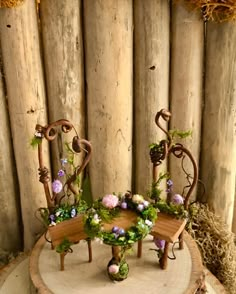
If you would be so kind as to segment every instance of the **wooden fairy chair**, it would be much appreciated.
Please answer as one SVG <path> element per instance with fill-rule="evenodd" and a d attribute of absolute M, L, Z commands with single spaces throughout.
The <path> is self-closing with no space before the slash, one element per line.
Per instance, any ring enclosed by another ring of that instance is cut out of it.
<path fill-rule="evenodd" d="M 155 121 L 157 125 L 167 136 L 167 140 L 163 140 L 158 144 L 158 148 L 154 148 L 150 150 L 150 156 L 153 167 L 152 178 L 153 176 L 153 183 L 156 183 L 158 179 L 158 166 L 172 154 L 176 157 L 183 160 L 187 156 L 190 160 L 193 167 L 193 176 L 188 186 L 188 191 L 184 199 L 184 209 L 188 212 L 189 203 L 189 199 L 192 192 L 196 185 L 198 176 L 198 171 L 196 163 L 190 151 L 181 144 L 177 143 L 173 144 L 171 135 L 160 125 L 160 118 L 168 122 L 172 114 L 167 110 L 163 109 L 156 113 Z M 179 240 L 179 248 L 183 250 L 183 234 L 186 223 L 186 218 L 182 219 L 179 219 L 174 216 L 173 215 L 161 212 L 158 212 L 158 217 L 156 222 L 152 229 L 151 233 L 154 237 L 165 241 L 164 250 L 162 255 L 160 259 L 160 265 L 162 269 L 167 269 L 167 264 L 169 247 L 170 243 L 173 243 Z M 142 242 L 140 241 L 138 245 L 138 255 L 140 258 L 141 254 Z M 167 205 L 171 200 L 171 193 L 167 193 Z"/>
<path fill-rule="evenodd" d="M 55 209 L 60 209 L 61 202 L 67 198 L 71 198 L 74 202 L 71 207 L 79 207 L 81 199 L 78 199 L 78 189 L 75 188 L 75 184 L 81 172 L 84 170 L 91 158 L 92 147 L 89 141 L 79 138 L 79 137 L 74 127 L 68 120 L 62 119 L 45 126 L 36 125 L 36 129 L 35 138 L 38 145 L 39 175 L 39 180 L 43 185 L 47 203 L 47 208 L 40 208 L 39 210 L 44 220 L 45 220 L 45 210 L 46 212 L 46 220 L 53 220 L 49 217 L 55 217 Z M 44 166 L 42 144 L 43 138 L 50 142 L 54 140 L 58 135 L 57 127 L 61 127 L 61 131 L 68 134 L 71 130 L 75 130 L 75 135 L 73 138 L 72 143 L 68 143 L 68 148 L 72 154 L 79 154 L 82 150 L 85 151 L 85 155 L 81 165 L 73 168 L 73 173 L 68 175 L 61 191 L 59 194 L 49 188 L 50 177 L 48 168 Z M 91 241 L 85 233 L 83 229 L 83 214 L 78 213 L 74 209 L 72 218 L 64 220 L 58 223 L 48 224 L 48 231 L 50 236 L 52 248 L 53 249 L 58 246 L 63 245 L 62 250 L 60 250 L 60 260 L 61 270 L 64 270 L 64 258 L 67 253 L 72 251 L 69 244 L 79 243 L 80 240 L 86 240 L 88 244 L 89 263 L 92 261 L 92 256 Z M 69 246 L 66 247 L 62 242 L 68 242 Z"/>

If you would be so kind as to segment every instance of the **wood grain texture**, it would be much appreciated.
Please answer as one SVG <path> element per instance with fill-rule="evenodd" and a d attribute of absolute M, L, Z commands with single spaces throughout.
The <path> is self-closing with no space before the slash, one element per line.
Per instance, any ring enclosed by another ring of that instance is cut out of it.
<path fill-rule="evenodd" d="M 30 0 L 26 0 L 22 6 L 16 8 L 0 10 L 0 33 L 6 82 L 8 103 L 14 150 L 18 178 L 20 189 L 19 197 L 21 201 L 21 206 L 24 229 L 24 245 L 26 250 L 30 249 L 39 235 L 42 233 L 43 227 L 35 216 L 35 211 L 40 207 L 46 207 L 46 202 L 42 184 L 38 182 L 38 177 L 37 173 L 38 165 L 37 151 L 32 148 L 29 143 L 34 134 L 35 127 L 36 123 L 43 124 L 47 123 L 45 93 L 39 43 L 38 27 L 35 2 Z M 49 167 L 47 147 L 44 152 L 45 163 Z"/>
<path fill-rule="evenodd" d="M 235 188 L 236 162 L 236 67 L 236 53 L 234 44 L 236 39 L 236 26 L 232 23 L 208 23 L 207 28 L 206 66 L 205 97 L 205 106 L 203 116 L 202 151 L 201 162 L 201 176 L 206 188 L 206 193 L 202 200 L 206 200 L 217 215 L 221 216 L 231 230 L 232 224 Z"/>
<path fill-rule="evenodd" d="M 156 237 L 160 238 L 161 240 L 165 240 L 172 243 L 178 240 L 179 234 L 183 231 L 186 224 L 186 220 L 184 219 L 177 219 L 170 215 L 162 213 L 158 213 L 158 218 L 155 224 L 152 229 L 151 234 Z"/>
<path fill-rule="evenodd" d="M 55 226 L 50 226 L 48 229 L 51 238 L 52 244 L 54 247 L 58 245 L 65 239 L 69 240 L 71 242 L 79 242 L 79 241 L 87 238 L 88 237 L 85 233 L 83 227 L 84 227 L 83 222 L 83 215 L 80 215 L 72 219 L 64 221 L 60 223 Z"/>
<path fill-rule="evenodd" d="M 232 225 L 232 231 L 235 235 L 236 233 L 236 186 L 235 184 L 235 189 L 234 204 L 233 218 Z"/>
<path fill-rule="evenodd" d="M 104 194 L 115 192 L 121 192 L 131 189 L 132 163 L 132 96 L 132 72 L 133 48 L 132 35 L 133 29 L 132 0 L 109 0 L 105 2 L 100 0 L 89 0 L 84 2 L 85 53 L 86 83 L 88 118 L 88 133 L 89 139 L 94 147 L 93 156 L 90 163 L 90 170 L 92 194 L 94 199 L 104 196 Z"/>
<path fill-rule="evenodd" d="M 56 0 L 51 0 L 47 1 L 41 1 L 40 6 L 40 15 L 42 31 L 43 48 L 45 68 L 45 77 L 47 89 L 49 116 L 49 121 L 52 122 L 61 119 L 68 119 L 75 127 L 80 137 L 84 138 L 85 134 L 85 109 L 83 57 L 82 25 L 81 16 L 81 1 L 75 0 L 58 1 Z M 65 142 L 71 142 L 72 138 L 75 134 L 73 131 L 66 135 L 59 131 L 59 135 L 56 140 L 52 142 L 52 153 L 53 171 L 55 177 L 60 166 L 60 159 L 67 157 Z M 77 156 L 74 164 L 78 165 L 82 160 L 82 156 Z"/>
<path fill-rule="evenodd" d="M 204 69 L 203 65 L 204 51 L 204 24 L 199 11 L 194 12 L 187 10 L 186 6 L 178 2 L 172 5 L 172 9 L 171 28 L 172 32 L 171 49 L 171 73 L 170 96 L 170 109 L 172 114 L 170 126 L 170 129 L 187 130 L 192 130 L 192 136 L 178 141 L 190 150 L 198 165 L 200 151 L 201 125 L 203 85 L 203 73 Z M 172 156 L 170 158 L 170 174 L 174 184 L 174 188 L 175 192 L 181 194 L 184 187 L 187 183 L 185 175 L 182 170 L 180 160 Z M 193 176 L 193 169 L 190 161 L 184 160 L 184 168 Z M 196 188 L 191 197 L 193 201 L 196 197 Z"/>
<path fill-rule="evenodd" d="M 20 234 L 20 219 L 19 202 L 20 200 L 18 196 L 19 191 L 17 183 L 17 177 L 15 167 L 15 163 L 13 155 L 13 148 L 11 138 L 11 132 L 9 118 L 7 108 L 7 102 L 5 93 L 4 88 L 3 80 L 3 76 L 1 72 L 1 53 L 0 55 L 0 124 L 1 128 L 0 137 L 0 168 L 1 172 L 0 183 L 0 201 L 1 205 L 0 224 L 0 248 L 6 251 L 13 252 L 22 250 L 21 246 L 22 244 L 22 237 Z"/>
<path fill-rule="evenodd" d="M 149 156 L 149 144 L 160 141 L 163 137 L 163 133 L 159 131 L 155 123 L 155 116 L 158 111 L 163 108 L 168 108 L 169 71 L 169 30 L 170 14 L 168 1 L 154 0 L 149 1 L 135 0 L 134 3 L 134 91 L 134 181 L 135 183 L 134 188 L 137 193 L 145 193 L 150 189 L 152 181 L 152 165 Z M 167 169 L 164 162 L 160 168 L 160 172 Z"/>

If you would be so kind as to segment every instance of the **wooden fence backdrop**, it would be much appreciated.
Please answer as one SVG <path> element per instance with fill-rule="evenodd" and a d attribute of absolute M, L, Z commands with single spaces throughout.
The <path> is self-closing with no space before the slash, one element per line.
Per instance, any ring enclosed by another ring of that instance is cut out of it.
<path fill-rule="evenodd" d="M 169 108 L 173 114 L 169 129 L 193 130 L 193 136 L 184 141 L 192 151 L 199 164 L 201 180 L 205 183 L 206 193 L 193 196 L 203 201 L 207 201 L 215 212 L 223 218 L 229 228 L 236 232 L 235 180 L 236 168 L 236 24 L 228 22 L 223 23 L 203 22 L 199 11 L 189 11 L 180 2 L 177 6 L 166 0 L 43 0 L 38 7 L 34 0 L 25 0 L 22 5 L 14 8 L 0 8 L 0 21 L 1 70 L 0 81 L 0 208 L 0 247 L 9 251 L 31 248 L 43 229 L 41 224 L 35 217 L 35 210 L 46 205 L 43 187 L 38 180 L 38 170 L 37 151 L 32 149 L 29 143 L 33 135 L 36 122 L 43 125 L 61 118 L 72 121 L 82 137 L 88 138 L 94 146 L 93 155 L 89 168 L 89 175 L 93 198 L 101 197 L 106 193 L 130 190 L 144 194 L 151 187 L 151 164 L 149 160 L 149 144 L 163 139 L 163 135 L 158 131 L 154 121 L 156 112 L 162 108 Z M 46 145 L 44 149 L 47 167 L 50 164 L 53 171 L 57 169 L 59 156 L 63 155 L 63 137 L 61 135 L 50 151 Z M 174 160 L 170 159 L 169 166 L 176 191 L 182 190 L 183 182 L 179 168 Z"/>

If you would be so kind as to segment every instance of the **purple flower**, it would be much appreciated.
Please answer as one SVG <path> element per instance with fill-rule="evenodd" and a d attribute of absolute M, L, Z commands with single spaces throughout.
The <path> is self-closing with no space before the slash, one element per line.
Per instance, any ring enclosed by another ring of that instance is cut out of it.
<path fill-rule="evenodd" d="M 167 182 L 167 186 L 170 187 L 174 186 L 173 185 L 173 182 L 170 178 Z"/>
<path fill-rule="evenodd" d="M 138 204 L 137 208 L 139 211 L 143 211 L 144 209 L 144 205 L 142 204 Z"/>
<path fill-rule="evenodd" d="M 56 220 L 56 216 L 54 214 L 50 214 L 52 215 L 49 215 L 49 219 L 52 223 L 53 222 Z"/>
<path fill-rule="evenodd" d="M 67 162 L 68 162 L 66 158 L 62 158 L 61 161 L 62 166 L 65 166 L 63 165 L 67 164 Z"/>
<path fill-rule="evenodd" d="M 127 202 L 122 202 L 121 205 L 122 210 L 123 209 L 127 209 Z"/>
<path fill-rule="evenodd" d="M 116 195 L 108 194 L 109 195 L 105 195 L 102 200 L 102 204 L 107 208 L 111 209 L 116 207 L 118 205 L 119 201 L 118 197 Z"/>
<path fill-rule="evenodd" d="M 121 228 L 120 228 L 118 232 L 120 236 L 121 234 L 121 236 L 125 235 L 125 230 Z"/>
<path fill-rule="evenodd" d="M 71 218 L 74 218 L 77 214 L 77 212 L 75 208 L 73 208 L 72 207 L 71 211 L 70 215 L 71 213 Z"/>
<path fill-rule="evenodd" d="M 52 189 L 54 193 L 60 193 L 61 192 L 63 187 L 62 183 L 58 180 L 54 180 L 52 184 Z"/>
<path fill-rule="evenodd" d="M 165 240 L 162 240 L 156 237 L 155 237 L 153 241 L 154 241 L 154 242 L 157 247 L 158 248 L 162 250 L 164 249 L 165 245 Z"/>
<path fill-rule="evenodd" d="M 184 200 L 182 196 L 178 194 L 176 194 L 172 197 L 171 201 L 174 205 L 175 204 L 179 205 L 184 203 Z"/>
<path fill-rule="evenodd" d="M 119 231 L 119 227 L 115 226 L 112 228 L 112 232 L 115 233 L 117 233 Z"/>
<path fill-rule="evenodd" d="M 58 176 L 61 177 L 65 175 L 65 174 L 64 170 L 60 169 L 58 172 Z"/>

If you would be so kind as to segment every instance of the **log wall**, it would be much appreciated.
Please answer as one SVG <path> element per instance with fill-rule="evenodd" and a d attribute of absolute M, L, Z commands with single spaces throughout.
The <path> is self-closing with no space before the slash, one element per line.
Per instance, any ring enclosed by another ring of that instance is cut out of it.
<path fill-rule="evenodd" d="M 204 198 L 219 216 L 221 215 L 230 228 L 232 225 L 235 187 L 236 165 L 236 69 L 236 53 L 233 40 L 236 38 L 236 25 L 229 23 L 224 23 L 220 24 L 212 23 L 207 24 L 206 49 L 206 57 L 205 98 L 205 105 L 203 115 L 202 147 L 201 168 L 201 177 L 204 183 L 207 192 Z"/>
<path fill-rule="evenodd" d="M 182 140 L 181 143 L 185 145 L 192 153 L 198 164 L 200 151 L 201 129 L 201 124 L 203 84 L 203 80 L 204 44 L 204 24 L 198 11 L 194 12 L 190 11 L 182 5 L 172 5 L 172 25 L 171 68 L 170 99 L 170 108 L 172 115 L 170 129 L 188 130 L 192 130 L 192 136 Z M 174 185 L 174 190 L 181 194 L 183 187 L 187 184 L 185 175 L 181 170 L 180 162 L 173 157 L 170 157 L 170 172 Z M 192 175 L 193 169 L 190 162 L 186 159 L 184 162 L 184 168 Z M 196 189 L 192 195 L 192 199 L 196 199 Z"/>
<path fill-rule="evenodd" d="M 70 120 L 77 130 L 80 137 L 84 138 L 85 134 L 85 108 L 84 85 L 84 67 L 83 54 L 82 31 L 81 8 L 81 2 L 77 0 L 70 0 L 64 1 L 51 0 L 42 2 L 40 8 L 43 51 L 45 70 L 45 79 L 47 91 L 48 111 L 49 120 L 52 122 L 62 118 Z M 66 157 L 65 142 L 70 142 L 75 134 L 72 132 L 66 135 L 59 131 L 59 135 L 52 145 L 52 162 L 53 174 L 55 177 L 60 166 L 60 159 Z M 75 161 L 75 165 L 81 162 L 81 158 Z"/>
<path fill-rule="evenodd" d="M 169 37 L 170 27 L 170 9 L 168 1 L 148 1 L 136 0 L 134 3 L 134 91 L 134 175 L 134 191 L 145 194 L 150 187 L 152 175 L 152 165 L 149 159 L 149 143 L 157 142 L 158 138 L 163 138 L 163 134 L 157 127 L 154 120 L 157 110 L 164 108 L 168 109 L 169 83 L 169 61 L 170 41 Z M 159 172 L 166 172 L 166 162 L 160 167 Z"/>
<path fill-rule="evenodd" d="M 45 91 L 43 76 L 43 71 L 39 45 L 38 22 L 36 11 L 36 6 L 34 1 L 26 0 L 22 6 L 13 9 L 1 8 L 0 23 L 0 33 L 3 62 L 7 91 L 8 108 L 10 119 L 10 126 L 12 133 L 13 144 L 19 187 L 19 193 L 21 205 L 22 221 L 24 225 L 24 245 L 26 250 L 31 248 L 35 241 L 41 234 L 43 230 L 43 226 L 35 216 L 35 212 L 38 208 L 46 205 L 43 187 L 39 182 L 37 173 L 38 165 L 37 152 L 30 147 L 30 141 L 37 123 L 47 123 L 47 113 Z"/>
<path fill-rule="evenodd" d="M 42 186 L 39 182 L 37 172 L 38 164 L 36 151 L 29 147 L 29 142 L 33 135 L 36 122 L 43 125 L 61 118 L 68 119 L 73 122 L 81 137 L 86 137 L 93 143 L 93 155 L 89 168 L 89 178 L 94 199 L 113 192 L 121 192 L 131 189 L 136 193 L 145 193 L 150 188 L 152 167 L 149 161 L 149 144 L 164 138 L 157 128 L 154 121 L 156 112 L 162 108 L 169 108 L 172 113 L 171 123 L 165 127 L 193 130 L 193 137 L 183 141 L 192 152 L 199 163 L 200 177 L 205 184 L 206 192 L 204 196 L 198 193 L 197 198 L 202 201 L 207 201 L 215 212 L 222 217 L 230 229 L 236 230 L 235 189 L 236 158 L 235 66 L 235 51 L 233 46 L 236 41 L 236 26 L 230 23 L 204 23 L 199 14 L 185 9 L 180 3 L 176 6 L 160 0 L 107 0 L 105 5 L 103 0 L 74 0 L 60 1 L 54 0 L 42 1 L 37 8 L 34 1 L 26 0 L 18 8 L 0 8 L 0 37 L 5 88 L 0 77 L 0 121 L 1 125 L 0 144 L 0 164 L 2 176 L 0 180 L 0 197 L 4 210 L 0 217 L 1 232 L 0 247 L 12 251 L 19 249 L 23 240 L 25 249 L 30 249 L 44 228 L 35 217 L 36 209 L 46 204 Z M 57 170 L 60 157 L 64 157 L 64 137 L 60 134 L 50 153 L 54 175 Z M 178 194 L 183 186 L 180 170 L 172 159 L 163 166 L 166 171 L 168 166 Z M 44 146 L 45 165 L 50 167 L 48 147 Z M 10 222 L 11 213 L 15 215 L 14 221 Z M 8 225 L 2 228 L 8 218 Z"/>
<path fill-rule="evenodd" d="M 103 0 L 89 0 L 84 2 L 84 22 L 85 32 L 84 36 L 85 46 L 85 61 L 87 102 L 88 130 L 88 137 L 94 146 L 93 157 L 90 164 L 90 170 L 93 198 L 103 197 L 104 193 L 121 192 L 131 188 L 132 160 L 132 131 L 133 113 L 132 109 L 133 101 L 132 84 L 133 76 L 132 59 L 133 48 L 132 35 L 133 31 L 132 0 L 108 0 L 105 5 Z"/>

